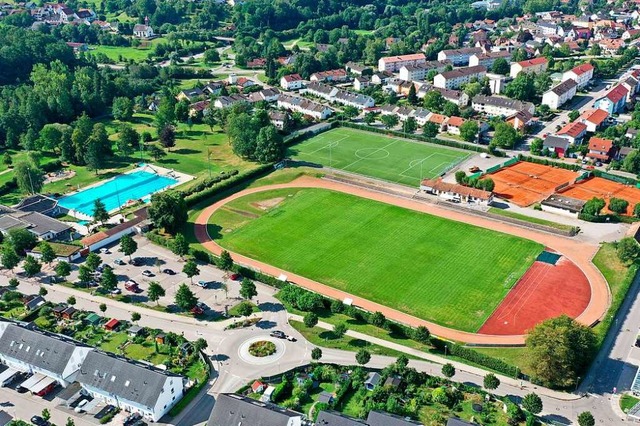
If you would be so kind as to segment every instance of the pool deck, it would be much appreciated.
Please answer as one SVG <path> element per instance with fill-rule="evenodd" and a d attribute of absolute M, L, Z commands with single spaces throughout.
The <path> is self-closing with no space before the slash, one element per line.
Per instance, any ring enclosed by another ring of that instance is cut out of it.
<path fill-rule="evenodd" d="M 177 181 L 176 183 L 142 197 L 143 201 L 148 202 L 152 194 L 174 188 L 192 180 L 196 179 L 196 177 L 170 169 L 145 163 L 141 166 L 139 166 L 120 174 L 124 175 L 147 170 L 152 171 L 161 176 L 168 177 Z M 102 185 L 115 179 L 120 175 L 104 180 L 102 180 L 78 189 L 78 190 L 64 194 L 61 198 L 67 197 Z M 79 211 L 73 210 L 68 210 L 68 214 L 79 219 L 88 220 L 92 221 L 93 218 Z M 112 213 L 129 206 L 125 203 L 118 207 L 108 211 Z"/>

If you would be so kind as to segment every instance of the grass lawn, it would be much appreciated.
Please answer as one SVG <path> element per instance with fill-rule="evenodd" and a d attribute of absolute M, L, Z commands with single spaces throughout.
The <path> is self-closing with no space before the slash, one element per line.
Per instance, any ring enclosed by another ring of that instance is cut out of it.
<path fill-rule="evenodd" d="M 632 408 L 639 402 L 640 402 L 640 399 L 637 398 L 631 395 L 622 395 L 620 399 L 620 407 L 622 411 L 626 413 Z"/>
<path fill-rule="evenodd" d="M 296 188 L 254 194 L 234 201 L 212 216 L 209 227 L 209 234 L 226 248 L 376 302 L 440 324 L 475 333 L 543 248 L 542 244 L 449 220 L 345 194 L 324 190 L 301 190 Z"/>
<path fill-rule="evenodd" d="M 91 53 L 98 54 L 100 53 L 105 55 L 111 60 L 115 62 L 122 62 L 120 58 L 127 60 L 133 60 L 137 62 L 143 61 L 149 58 L 149 54 L 151 51 L 151 46 L 143 47 L 115 46 L 97 45 L 99 46 L 92 46 L 89 51 Z"/>
<path fill-rule="evenodd" d="M 308 328 L 300 321 L 290 320 L 291 326 L 301 333 L 311 344 L 322 347 L 327 348 L 344 350 L 356 352 L 361 349 L 367 349 L 371 354 L 395 357 L 402 355 L 402 352 L 381 346 L 373 344 L 364 340 L 351 337 L 346 335 L 340 338 L 336 338 L 332 331 L 329 331 L 319 327 Z"/>
<path fill-rule="evenodd" d="M 289 148 L 289 156 L 296 160 L 319 164 L 350 172 L 366 175 L 392 182 L 413 186 L 418 186 L 422 178 L 434 178 L 472 155 L 471 153 L 451 148 L 421 142 L 417 142 L 349 128 L 339 128 L 322 133 Z"/>
<path fill-rule="evenodd" d="M 569 231 L 575 227 L 568 225 L 562 224 L 526 215 L 513 212 L 508 210 L 492 207 L 488 210 L 491 213 L 503 216 L 532 223 L 546 226 L 565 231 Z"/>
<path fill-rule="evenodd" d="M 128 335 L 124 332 L 114 332 L 116 333 L 106 334 L 104 341 L 101 345 L 100 348 L 105 351 L 118 354 L 120 353 L 118 347 L 123 343 L 128 340 Z"/>

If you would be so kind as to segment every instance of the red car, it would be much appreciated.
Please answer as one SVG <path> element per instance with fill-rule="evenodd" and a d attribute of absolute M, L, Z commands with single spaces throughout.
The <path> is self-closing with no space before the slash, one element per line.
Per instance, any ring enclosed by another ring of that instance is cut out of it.
<path fill-rule="evenodd" d="M 230 276 L 230 279 L 235 281 L 236 280 L 240 280 L 241 277 L 240 274 L 236 273 L 232 273 Z"/>
<path fill-rule="evenodd" d="M 190 311 L 192 314 L 197 315 L 202 315 L 204 312 L 204 310 L 198 306 L 194 306 Z"/>

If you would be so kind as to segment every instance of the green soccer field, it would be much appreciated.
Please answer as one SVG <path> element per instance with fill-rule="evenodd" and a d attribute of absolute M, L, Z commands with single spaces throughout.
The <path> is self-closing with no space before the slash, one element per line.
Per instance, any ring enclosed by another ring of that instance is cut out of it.
<path fill-rule="evenodd" d="M 319 189 L 301 189 L 293 188 L 252 194 L 233 201 L 214 214 L 210 220 L 209 233 L 221 246 L 238 253 L 433 322 L 469 332 L 477 331 L 515 283 L 531 265 L 544 246 L 532 241 L 346 194 Z"/>
<path fill-rule="evenodd" d="M 474 154 L 460 150 L 373 133 L 344 127 L 327 131 L 293 146 L 289 149 L 288 156 L 294 160 L 315 163 L 349 172 L 370 176 L 392 182 L 413 186 L 418 186 L 422 178 L 432 178 L 438 176 Z"/>

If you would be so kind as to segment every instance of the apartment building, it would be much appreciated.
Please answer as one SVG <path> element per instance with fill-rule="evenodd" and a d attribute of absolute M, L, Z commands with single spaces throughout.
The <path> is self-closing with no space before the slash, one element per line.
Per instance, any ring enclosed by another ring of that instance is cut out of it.
<path fill-rule="evenodd" d="M 434 86 L 436 87 L 448 89 L 456 89 L 467 83 L 471 82 L 474 79 L 478 80 L 483 78 L 486 74 L 487 68 L 483 66 L 479 65 L 477 66 L 469 67 L 457 69 L 439 74 L 434 77 Z"/>
<path fill-rule="evenodd" d="M 589 82 L 593 77 L 594 68 L 592 64 L 587 63 L 585 64 L 579 65 L 570 70 L 563 73 L 562 80 L 563 82 L 570 79 L 574 80 L 577 84 L 577 89 L 579 90 L 584 88 Z"/>
<path fill-rule="evenodd" d="M 497 52 L 491 52 L 479 54 L 475 54 L 470 57 L 468 65 L 473 66 L 481 65 L 485 67 L 490 70 L 494 63 L 498 59 L 505 59 L 509 64 L 511 61 L 512 53 L 505 51 L 501 51 Z"/>
<path fill-rule="evenodd" d="M 532 114 L 535 112 L 535 108 L 532 103 L 496 96 L 491 96 L 477 95 L 472 100 L 472 108 L 476 111 L 491 117 L 498 116 L 508 117 L 520 111 L 526 111 Z"/>
<path fill-rule="evenodd" d="M 576 94 L 577 90 L 577 83 L 572 79 L 568 79 L 555 86 L 543 94 L 542 100 L 542 104 L 549 106 L 553 110 L 557 110 L 562 105 L 573 98 Z"/>
<path fill-rule="evenodd" d="M 427 75 L 430 71 L 434 70 L 438 72 L 443 72 L 446 68 L 452 62 L 448 61 L 439 62 L 441 61 L 429 61 L 422 64 L 410 65 L 405 65 L 400 68 L 399 73 L 399 78 L 406 81 L 412 81 L 425 80 Z"/>
<path fill-rule="evenodd" d="M 518 74 L 522 72 L 529 73 L 541 73 L 546 71 L 548 67 L 548 60 L 544 57 L 540 57 L 511 64 L 510 75 L 513 78 L 517 77 Z"/>
<path fill-rule="evenodd" d="M 424 53 L 417 53 L 413 54 L 385 57 L 380 58 L 378 64 L 378 70 L 382 72 L 385 71 L 391 72 L 395 72 L 399 71 L 402 66 L 411 65 L 424 64 L 426 61 L 426 57 Z"/>
<path fill-rule="evenodd" d="M 452 64 L 456 66 L 461 66 L 469 64 L 470 57 L 474 55 L 480 55 L 484 53 L 483 49 L 479 47 L 468 47 L 470 48 L 453 49 L 443 50 L 439 52 L 437 57 L 438 61 L 451 61 Z"/>

